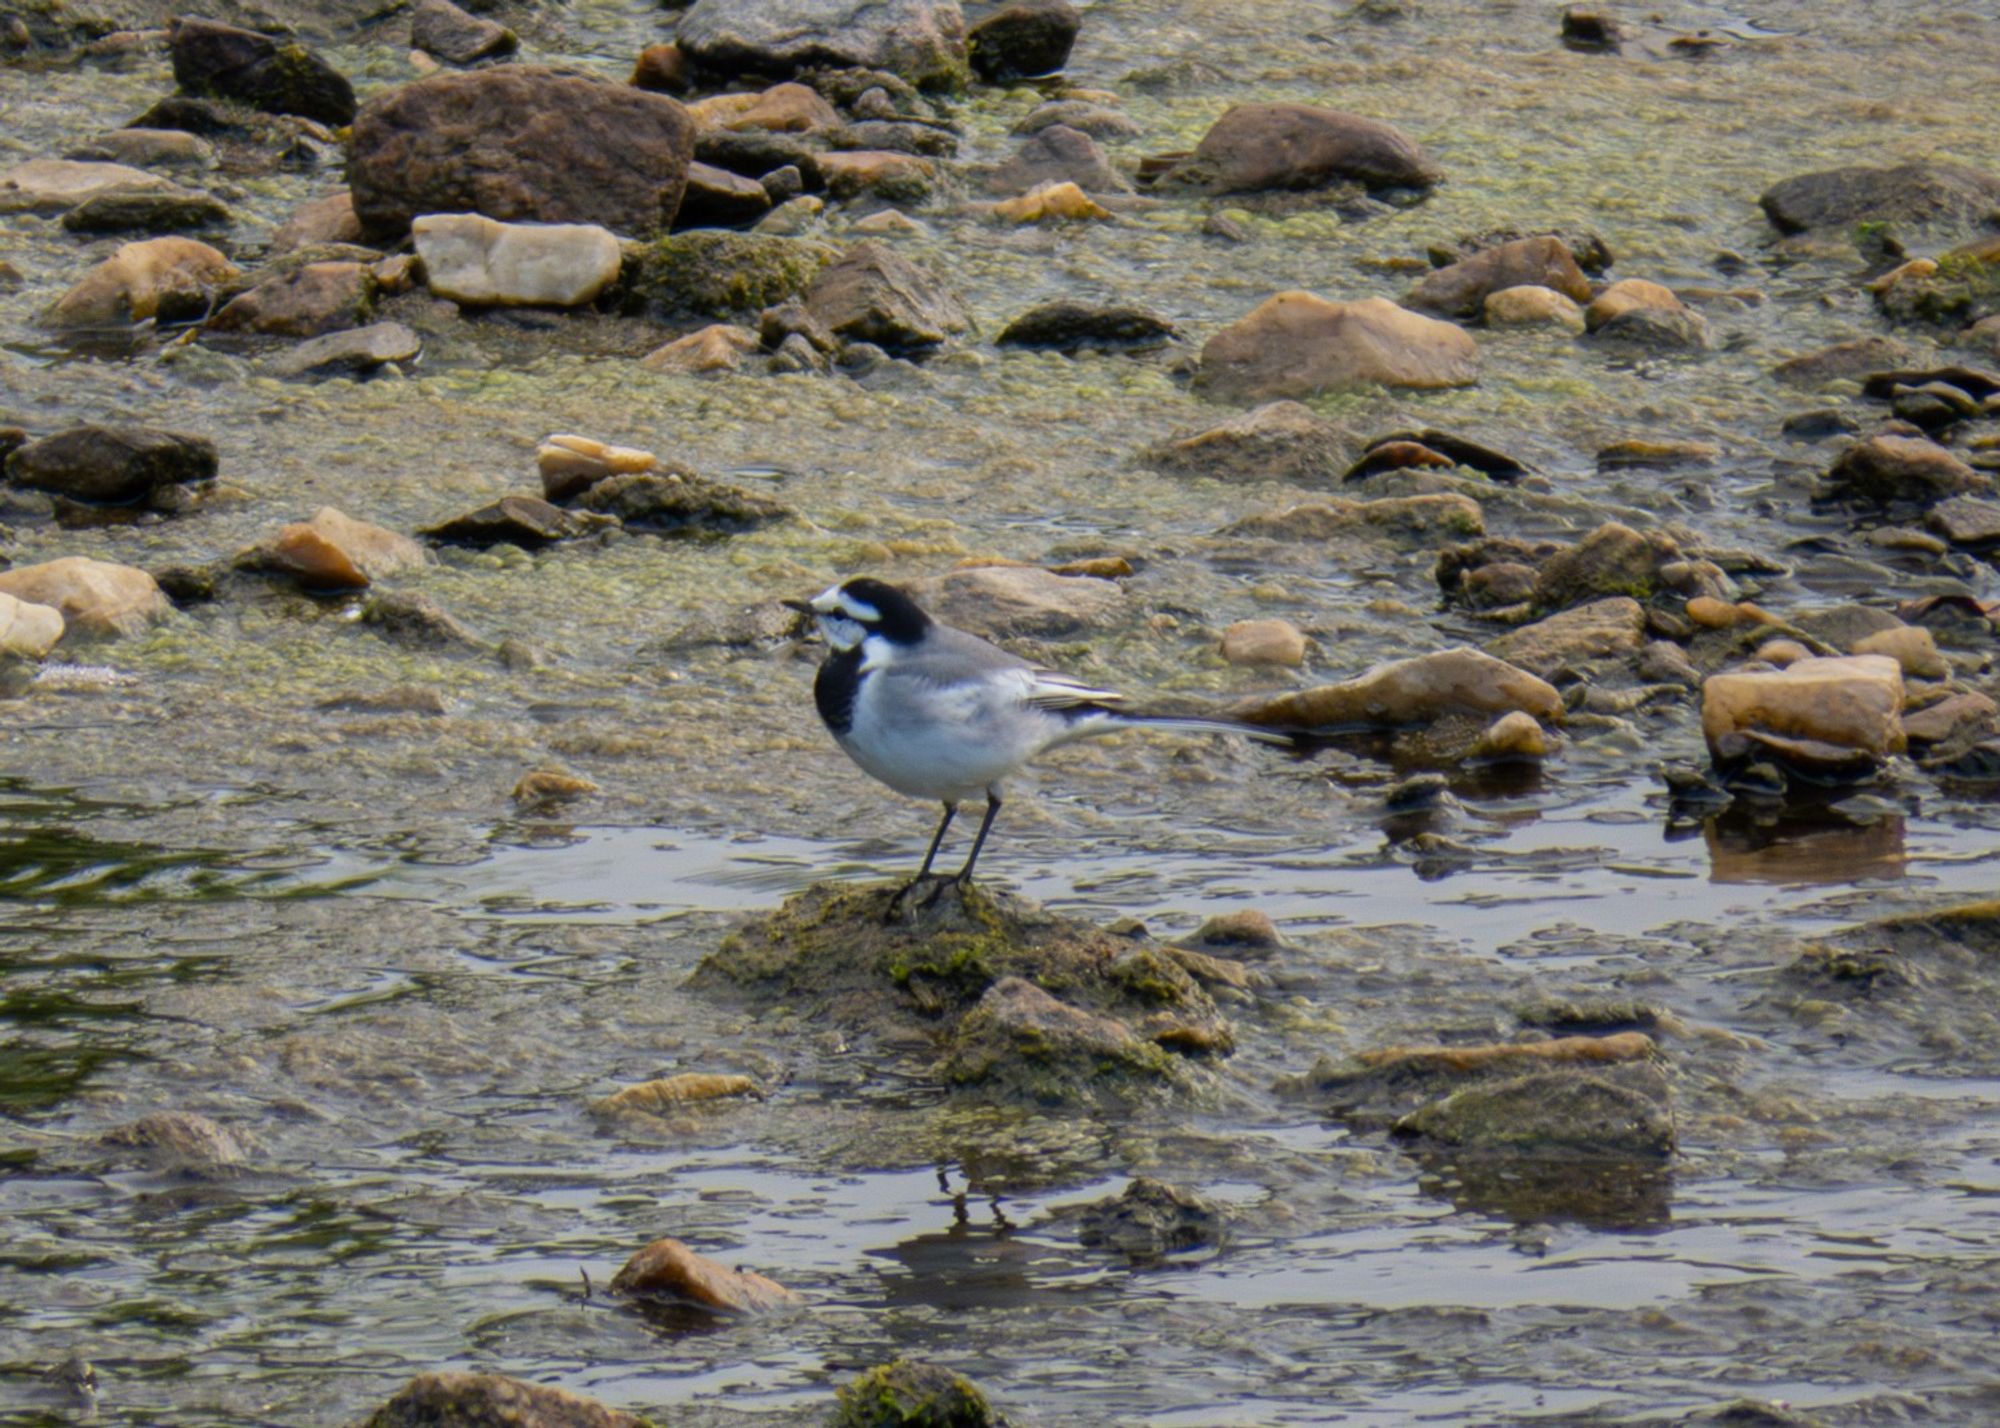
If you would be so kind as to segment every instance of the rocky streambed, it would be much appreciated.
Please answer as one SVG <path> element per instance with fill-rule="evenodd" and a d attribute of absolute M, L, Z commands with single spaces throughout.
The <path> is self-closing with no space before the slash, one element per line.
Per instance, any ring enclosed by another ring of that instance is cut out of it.
<path fill-rule="evenodd" d="M 1992 1417 L 1996 1043 L 2000 367 L 1988 33 L 1920 7 L 1258 6 L 747 3 L 251 8 L 0 4 L 0 1206 L 0 1422 L 694 1422 L 1984 1422 Z M 1014 791 L 971 894 L 889 909 L 933 816 L 862 781 L 822 734 L 807 697 L 818 649 L 779 602 L 859 571 L 909 584 L 939 615 L 1166 709 L 1222 708 L 1297 736 L 1299 751 L 1143 735 L 1061 752 Z"/>

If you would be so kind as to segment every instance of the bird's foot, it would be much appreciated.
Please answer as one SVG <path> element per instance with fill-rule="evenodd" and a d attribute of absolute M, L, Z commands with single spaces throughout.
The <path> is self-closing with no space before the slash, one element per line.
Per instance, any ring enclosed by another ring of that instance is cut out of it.
<path fill-rule="evenodd" d="M 933 873 L 920 876 L 901 886 L 892 894 L 884 910 L 884 923 L 893 923 L 901 920 L 906 910 L 911 906 L 926 911 L 936 906 L 944 896 L 947 889 L 954 889 L 961 893 L 967 884 L 962 875 L 946 875 Z M 928 884 L 930 891 L 912 905 L 909 900 L 910 895 Z"/>

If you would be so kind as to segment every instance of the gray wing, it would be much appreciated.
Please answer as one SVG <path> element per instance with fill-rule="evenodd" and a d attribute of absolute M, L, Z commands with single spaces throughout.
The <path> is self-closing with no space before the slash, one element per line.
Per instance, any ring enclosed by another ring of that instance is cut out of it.
<path fill-rule="evenodd" d="M 1017 691 L 1022 705 L 1055 712 L 1082 707 L 1117 703 L 1125 697 L 1117 691 L 1099 688 L 1074 677 L 1038 666 L 979 637 L 951 627 L 939 625 L 932 628 L 929 641 L 920 654 L 899 661 L 895 673 L 944 688 L 975 681 Z"/>

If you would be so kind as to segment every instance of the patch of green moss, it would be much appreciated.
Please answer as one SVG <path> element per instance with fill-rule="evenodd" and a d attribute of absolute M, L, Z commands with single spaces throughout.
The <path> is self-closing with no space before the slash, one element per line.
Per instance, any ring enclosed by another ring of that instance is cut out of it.
<path fill-rule="evenodd" d="M 964 1377 L 934 1365 L 906 1359 L 898 1359 L 868 1370 L 837 1391 L 833 1428 L 994 1428 L 1004 1422 L 991 1408 L 981 1391 Z"/>
<path fill-rule="evenodd" d="M 740 319 L 804 293 L 820 270 L 838 255 L 831 246 L 813 240 L 719 230 L 694 230 L 653 240 L 629 255 L 621 279 L 621 309 L 630 314 L 662 318 L 697 316 Z"/>

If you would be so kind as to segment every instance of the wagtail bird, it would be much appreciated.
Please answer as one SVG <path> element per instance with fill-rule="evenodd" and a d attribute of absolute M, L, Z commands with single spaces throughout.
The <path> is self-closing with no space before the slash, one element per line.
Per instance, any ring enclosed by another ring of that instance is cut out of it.
<path fill-rule="evenodd" d="M 812 616 L 831 650 L 814 679 L 817 710 L 839 744 L 863 771 L 907 796 L 942 801 L 944 812 L 917 876 L 897 894 L 897 899 L 926 878 L 961 801 L 980 795 L 987 799 L 984 816 L 964 867 L 945 884 L 966 884 L 1001 805 L 1003 781 L 1047 749 L 1137 726 L 1231 733 L 1288 746 L 1293 741 L 1283 733 L 1223 719 L 1122 711 L 1120 694 L 1035 665 L 983 639 L 934 620 L 903 590 L 873 578 L 856 578 L 837 585 L 808 601 L 786 600 L 785 605 Z"/>

